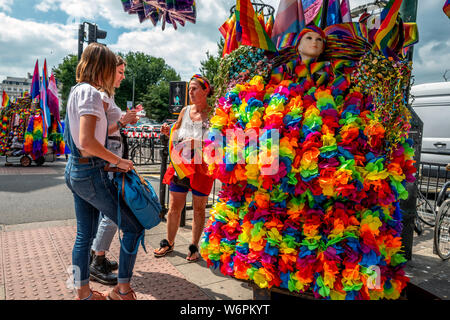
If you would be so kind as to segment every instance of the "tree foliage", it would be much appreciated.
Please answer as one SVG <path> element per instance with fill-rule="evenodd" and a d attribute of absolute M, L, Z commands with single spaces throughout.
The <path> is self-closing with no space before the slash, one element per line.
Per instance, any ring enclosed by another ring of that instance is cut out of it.
<path fill-rule="evenodd" d="M 125 54 L 119 53 L 125 60 L 127 64 L 125 72 L 125 78 L 122 82 L 120 88 L 116 89 L 115 98 L 115 102 L 122 110 L 126 110 L 127 101 L 133 101 L 133 79 L 134 81 L 134 105 L 142 104 L 148 116 L 156 120 L 160 120 L 168 114 L 169 94 L 169 81 L 179 81 L 180 77 L 174 69 L 166 64 L 164 59 L 155 57 L 141 52 L 130 52 Z M 53 71 L 58 82 L 62 99 L 61 104 L 64 114 L 71 87 L 76 84 L 76 76 L 77 56 L 72 54 L 65 57 L 62 62 Z"/>
<path fill-rule="evenodd" d="M 60 105 L 62 108 L 61 116 L 65 115 L 66 106 L 69 94 L 72 86 L 76 85 L 76 69 L 78 62 L 78 58 L 75 54 L 71 54 L 65 57 L 64 57 L 62 62 L 58 66 L 53 68 L 52 70 L 56 79 L 61 97 Z"/>

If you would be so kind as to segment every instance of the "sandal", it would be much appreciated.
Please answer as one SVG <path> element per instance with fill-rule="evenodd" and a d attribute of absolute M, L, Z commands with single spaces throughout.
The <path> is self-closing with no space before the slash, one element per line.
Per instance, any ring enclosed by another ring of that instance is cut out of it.
<path fill-rule="evenodd" d="M 188 262 L 193 262 L 198 261 L 200 257 L 198 247 L 196 245 L 192 244 L 191 244 L 188 249 L 189 249 L 189 254 L 186 258 L 187 261 L 188 259 Z M 197 254 L 197 257 L 193 259 L 191 257 L 195 254 Z"/>
<path fill-rule="evenodd" d="M 160 247 L 159 250 L 166 248 L 164 247 L 168 247 L 166 250 L 161 253 L 157 253 L 155 249 L 154 253 L 154 256 L 157 257 L 162 257 L 173 251 L 174 246 L 174 242 L 171 246 L 167 239 L 162 239 L 160 243 Z"/>

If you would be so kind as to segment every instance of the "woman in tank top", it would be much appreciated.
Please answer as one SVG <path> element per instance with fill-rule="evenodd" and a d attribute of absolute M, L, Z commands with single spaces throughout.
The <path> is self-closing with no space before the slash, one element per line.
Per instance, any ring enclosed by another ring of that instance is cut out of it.
<path fill-rule="evenodd" d="M 190 262 L 199 260 L 198 244 L 204 227 L 206 206 L 212 187 L 214 179 L 205 174 L 205 165 L 200 158 L 196 158 L 194 150 L 201 150 L 203 139 L 209 128 L 209 114 L 211 109 L 206 100 L 214 93 L 207 78 L 200 75 L 194 75 L 191 79 L 189 85 L 189 96 L 192 104 L 182 109 L 177 120 L 173 126 L 170 136 L 172 144 L 171 153 L 171 164 L 166 172 L 163 183 L 169 184 L 170 196 L 167 223 L 167 239 L 163 239 L 160 243 L 160 248 L 154 251 L 155 257 L 161 257 L 173 251 L 176 235 L 180 221 L 181 213 L 185 205 L 188 190 L 192 191 L 194 214 L 192 230 L 192 242 L 188 248 L 189 252 L 186 259 Z M 182 172 L 174 167 L 174 157 L 178 156 L 179 150 L 183 150 L 183 163 L 191 168 L 191 173 Z M 164 124 L 161 129 L 161 134 L 170 135 L 170 125 Z M 186 177 L 180 179 L 185 173 Z"/>

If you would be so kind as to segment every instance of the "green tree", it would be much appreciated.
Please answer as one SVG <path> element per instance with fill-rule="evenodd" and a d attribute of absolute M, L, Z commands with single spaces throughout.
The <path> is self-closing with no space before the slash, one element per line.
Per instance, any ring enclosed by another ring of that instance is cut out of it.
<path fill-rule="evenodd" d="M 159 84 L 161 82 L 179 80 L 179 76 L 174 69 L 166 64 L 164 59 L 151 56 L 141 52 L 130 52 L 126 54 L 119 54 L 126 60 L 127 64 L 125 72 L 125 78 L 122 82 L 120 88 L 116 90 L 115 100 L 118 106 L 125 110 L 127 101 L 132 101 L 133 97 L 133 81 L 134 83 L 134 105 L 141 103 L 146 110 L 153 107 L 144 101 L 144 97 L 148 92 L 150 86 Z"/>
<path fill-rule="evenodd" d="M 214 56 L 208 50 L 206 53 L 206 59 L 201 61 L 200 73 L 208 79 L 214 87 L 214 78 L 218 71 L 221 57 L 221 54 L 223 50 L 224 43 L 224 39 L 222 37 L 217 44 L 218 48 L 218 54 Z"/>
<path fill-rule="evenodd" d="M 59 93 L 61 94 L 61 98 L 60 105 L 62 110 L 61 113 L 62 118 L 65 114 L 66 106 L 69 94 L 72 86 L 76 85 L 76 69 L 78 62 L 78 58 L 75 54 L 71 54 L 65 57 L 64 57 L 62 62 L 58 66 L 53 68 L 52 71 L 54 74 L 58 85 Z"/>

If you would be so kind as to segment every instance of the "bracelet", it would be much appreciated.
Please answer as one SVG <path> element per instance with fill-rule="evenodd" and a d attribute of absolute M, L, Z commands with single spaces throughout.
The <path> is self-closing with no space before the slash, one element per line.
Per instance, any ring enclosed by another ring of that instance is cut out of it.
<path fill-rule="evenodd" d="M 124 126 L 120 121 L 120 120 L 116 122 L 118 128 L 120 129 L 124 127 Z"/>

